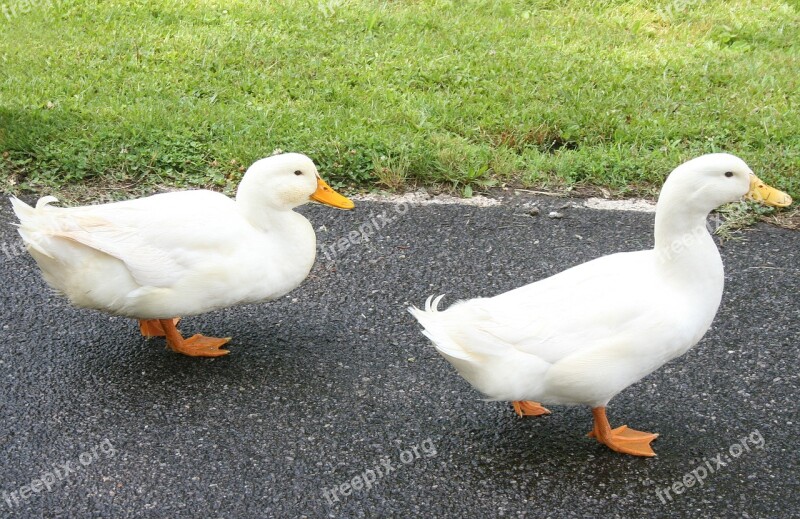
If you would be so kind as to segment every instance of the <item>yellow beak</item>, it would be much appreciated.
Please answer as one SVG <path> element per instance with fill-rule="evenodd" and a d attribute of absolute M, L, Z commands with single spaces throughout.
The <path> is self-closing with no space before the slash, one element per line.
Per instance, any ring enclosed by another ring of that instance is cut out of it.
<path fill-rule="evenodd" d="M 310 199 L 333 207 L 348 210 L 354 208 L 354 203 L 349 199 L 341 195 L 335 191 L 321 178 L 317 176 L 317 189 L 310 197 Z"/>
<path fill-rule="evenodd" d="M 789 207 L 792 203 L 792 199 L 789 195 L 766 184 L 755 175 L 751 174 L 750 190 L 745 197 L 755 201 L 760 202 L 773 207 Z"/>

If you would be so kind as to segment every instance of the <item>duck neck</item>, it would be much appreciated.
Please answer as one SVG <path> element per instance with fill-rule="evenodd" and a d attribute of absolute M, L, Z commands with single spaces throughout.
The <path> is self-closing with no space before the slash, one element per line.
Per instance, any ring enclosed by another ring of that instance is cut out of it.
<path fill-rule="evenodd" d="M 270 200 L 263 195 L 256 185 L 250 185 L 255 182 L 252 177 L 246 174 L 242 180 L 237 191 L 236 198 L 236 203 L 241 213 L 248 222 L 254 227 L 262 231 L 271 231 L 276 229 L 285 228 L 285 224 L 292 221 L 297 214 L 293 212 L 290 208 L 284 209 L 274 207 Z"/>
<path fill-rule="evenodd" d="M 247 196 L 242 196 L 241 193 L 237 196 L 236 201 L 241 213 L 250 225 L 263 232 L 277 233 L 279 234 L 285 232 L 290 235 L 297 232 L 297 226 L 300 221 L 305 219 L 298 213 L 290 209 L 277 209 L 264 204 L 264 200 L 252 200 Z"/>
<path fill-rule="evenodd" d="M 236 202 L 241 215 L 253 228 L 260 232 L 262 237 L 270 243 L 276 244 L 270 249 L 269 254 L 293 259 L 292 266 L 297 267 L 297 271 L 305 270 L 304 277 L 313 264 L 316 252 L 316 238 L 313 228 L 310 223 L 303 215 L 288 208 L 279 209 L 265 204 L 263 198 L 258 199 L 240 191 L 237 195 Z"/>
<path fill-rule="evenodd" d="M 708 288 L 709 283 L 720 288 L 723 277 L 722 264 L 717 247 L 706 226 L 708 211 L 692 209 L 692 204 L 680 204 L 666 196 L 659 199 L 656 211 L 655 228 L 655 251 L 659 266 L 673 278 L 678 277 L 702 287 Z"/>
<path fill-rule="evenodd" d="M 700 212 L 694 212 L 683 210 L 671 210 L 659 203 L 656 210 L 655 227 L 654 231 L 655 239 L 655 248 L 660 251 L 674 248 L 678 244 L 689 244 L 686 240 L 699 238 L 703 236 L 709 236 L 706 227 L 707 214 Z"/>

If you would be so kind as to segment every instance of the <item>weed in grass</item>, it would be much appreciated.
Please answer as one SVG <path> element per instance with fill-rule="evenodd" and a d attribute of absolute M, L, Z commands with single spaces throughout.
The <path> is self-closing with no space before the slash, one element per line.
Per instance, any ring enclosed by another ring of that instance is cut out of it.
<path fill-rule="evenodd" d="M 379 183 L 383 186 L 395 191 L 403 188 L 406 184 L 409 165 L 409 161 L 406 157 L 400 156 L 401 157 L 385 156 L 381 155 L 373 158 L 374 173 Z"/>
<path fill-rule="evenodd" d="M 724 205 L 716 211 L 723 217 L 723 223 L 713 232 L 724 241 L 738 239 L 738 234 L 741 229 L 751 226 L 757 222 L 775 213 L 775 209 L 755 202 L 747 201 L 742 201 Z"/>
<path fill-rule="evenodd" d="M 502 147 L 493 148 L 491 154 L 489 161 L 489 169 L 493 176 L 499 180 L 506 180 L 511 179 L 523 169 L 523 161 L 519 154 L 507 147 L 501 146 Z"/>

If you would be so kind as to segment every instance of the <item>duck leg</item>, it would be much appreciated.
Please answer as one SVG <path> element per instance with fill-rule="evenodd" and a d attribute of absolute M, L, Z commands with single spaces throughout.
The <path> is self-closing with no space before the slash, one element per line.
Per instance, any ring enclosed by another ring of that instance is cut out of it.
<path fill-rule="evenodd" d="M 166 335 L 165 330 L 158 319 L 141 320 L 140 318 L 139 323 L 141 334 L 147 338 L 160 337 L 165 337 Z M 171 320 L 176 326 L 180 320 L 180 317 L 177 317 Z"/>
<path fill-rule="evenodd" d="M 540 403 L 532 401 L 513 401 L 512 404 L 515 412 L 519 417 L 530 416 L 538 416 L 551 414 L 551 411 L 541 405 Z"/>
<path fill-rule="evenodd" d="M 652 433 L 639 431 L 629 428 L 625 425 L 612 429 L 607 419 L 605 407 L 594 407 L 592 411 L 594 419 L 594 424 L 593 429 L 587 436 L 596 438 L 598 442 L 604 444 L 613 450 L 617 452 L 638 456 L 646 456 L 651 457 L 656 455 L 649 444 L 658 437 L 658 433 Z"/>
<path fill-rule="evenodd" d="M 203 357 L 216 357 L 228 354 L 229 350 L 221 349 L 222 346 L 231 340 L 231 338 L 222 338 L 208 337 L 198 334 L 186 339 L 181 336 L 176 327 L 173 319 L 161 319 L 159 321 L 164 331 L 166 338 L 167 345 L 174 351 L 188 356 Z"/>

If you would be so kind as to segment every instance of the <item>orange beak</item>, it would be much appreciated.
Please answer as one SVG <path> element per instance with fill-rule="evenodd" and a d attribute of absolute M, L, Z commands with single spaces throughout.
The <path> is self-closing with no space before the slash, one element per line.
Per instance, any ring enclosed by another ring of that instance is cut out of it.
<path fill-rule="evenodd" d="M 310 197 L 310 199 L 332 207 L 349 210 L 354 208 L 354 203 L 349 199 L 336 192 L 321 178 L 317 176 L 317 189 Z"/>
<path fill-rule="evenodd" d="M 766 184 L 751 172 L 751 179 L 750 190 L 747 194 L 746 197 L 752 200 L 763 203 L 770 206 L 777 207 L 789 207 L 792 203 L 792 198 L 787 194 Z"/>

